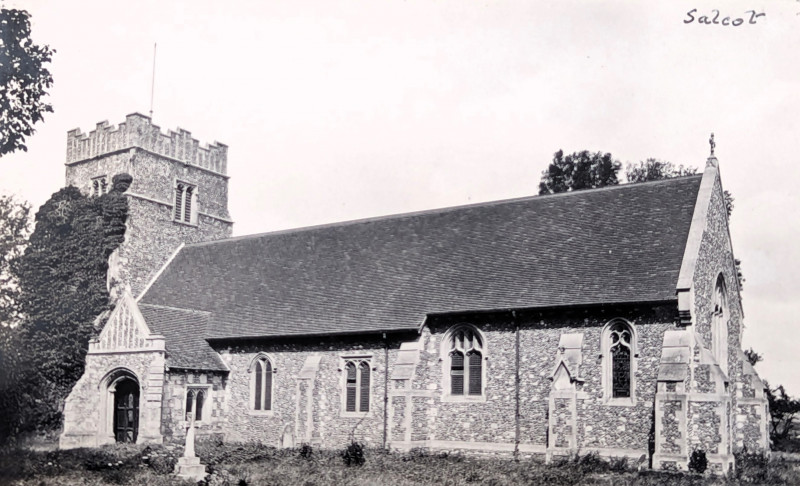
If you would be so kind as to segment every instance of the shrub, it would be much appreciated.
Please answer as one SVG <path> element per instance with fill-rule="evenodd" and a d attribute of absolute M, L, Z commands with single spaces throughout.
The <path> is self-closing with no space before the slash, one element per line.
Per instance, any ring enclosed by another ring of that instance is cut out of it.
<path fill-rule="evenodd" d="M 599 473 L 607 472 L 609 469 L 609 463 L 602 459 L 596 451 L 582 456 L 576 455 L 574 459 L 575 463 L 579 466 L 579 468 L 584 474 Z"/>
<path fill-rule="evenodd" d="M 764 484 L 773 483 L 770 480 L 770 468 L 769 459 L 764 453 L 749 453 L 746 449 L 741 452 L 735 454 L 736 466 L 736 478 L 744 483 L 755 484 Z"/>
<path fill-rule="evenodd" d="M 618 473 L 623 473 L 629 470 L 629 466 L 628 457 L 613 457 L 609 462 L 609 468 L 611 472 Z"/>
<path fill-rule="evenodd" d="M 363 444 L 353 441 L 342 451 L 342 458 L 346 466 L 361 466 L 365 463 L 364 448 Z"/>
<path fill-rule="evenodd" d="M 692 452 L 690 457 L 689 464 L 689 470 L 693 472 L 700 473 L 704 473 L 708 466 L 708 462 L 705 451 L 697 449 Z"/>
<path fill-rule="evenodd" d="M 147 464 L 150 469 L 155 473 L 159 475 L 164 475 L 171 474 L 174 472 L 177 461 L 174 457 L 168 456 L 157 456 L 150 459 Z"/>
<path fill-rule="evenodd" d="M 300 448 L 299 453 L 300 457 L 304 459 L 310 459 L 313 455 L 313 449 L 312 445 L 307 443 L 303 443 Z"/>

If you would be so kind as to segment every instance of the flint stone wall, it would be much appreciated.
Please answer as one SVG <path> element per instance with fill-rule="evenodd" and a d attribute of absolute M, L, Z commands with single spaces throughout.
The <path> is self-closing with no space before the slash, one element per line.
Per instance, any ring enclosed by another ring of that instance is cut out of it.
<path fill-rule="evenodd" d="M 279 446 L 283 444 L 287 434 L 291 435 L 290 441 L 299 444 L 307 442 L 327 448 L 339 448 L 349 443 L 351 438 L 373 447 L 382 447 L 384 426 L 384 394 L 387 372 L 391 373 L 400 343 L 390 337 L 385 350 L 381 339 L 343 340 L 332 338 L 321 338 L 317 340 L 306 339 L 302 342 L 295 342 L 236 345 L 217 348 L 230 370 L 226 384 L 224 429 L 226 441 L 259 441 L 265 444 Z M 344 357 L 370 357 L 371 367 L 370 383 L 371 389 L 369 411 L 363 414 L 346 414 L 343 409 L 344 371 L 342 367 Z M 251 410 L 250 373 L 248 369 L 259 353 L 266 353 L 274 367 L 273 380 L 272 408 L 269 412 Z M 312 355 L 321 355 L 319 366 L 313 379 L 303 379 L 298 376 L 307 358 Z"/>
<path fill-rule="evenodd" d="M 181 243 L 194 243 L 231 237 L 232 223 L 227 209 L 228 197 L 228 180 L 224 176 L 135 148 L 107 154 L 66 166 L 66 183 L 77 187 L 87 194 L 91 194 L 91 179 L 105 174 L 110 185 L 114 175 L 125 172 L 134 178 L 125 194 L 128 198 L 129 208 L 125 240 L 112 257 L 110 271 L 118 281 L 130 285 L 134 296 L 138 296 L 153 276 L 167 261 Z M 174 191 L 176 180 L 197 185 L 196 203 L 198 212 L 196 224 L 188 224 L 174 221 Z"/>
<path fill-rule="evenodd" d="M 749 416 L 753 409 L 739 406 L 739 399 L 755 397 L 760 403 L 756 410 L 767 404 L 762 392 L 754 390 L 750 376 L 744 374 L 741 341 L 743 326 L 737 273 L 730 247 L 728 220 L 720 179 L 716 177 L 706 219 L 706 226 L 702 236 L 692 284 L 694 293 L 694 331 L 705 348 L 711 350 L 711 326 L 713 310 L 713 298 L 718 275 L 722 274 L 726 285 L 729 315 L 728 326 L 728 379 L 730 383 L 728 393 L 732 401 L 726 423 L 733 442 L 740 448 L 745 444 L 762 444 L 756 450 L 766 450 L 766 417 L 759 414 Z M 725 390 L 717 390 L 707 365 L 697 365 L 687 385 L 687 391 L 708 394 L 724 394 Z M 751 421 L 758 422 L 759 426 L 747 427 L 731 426 L 738 423 L 747 423 Z M 736 410 L 744 410 L 747 418 L 739 421 L 734 415 Z M 707 419 L 708 412 L 699 417 L 701 422 Z M 729 453 L 727 446 L 720 453 Z M 689 416 L 690 423 L 694 423 L 694 418 Z M 703 410 L 709 407 L 701 407 L 697 410 Z"/>
<path fill-rule="evenodd" d="M 188 387 L 207 387 L 206 404 L 203 408 L 204 413 L 203 420 L 195 423 L 196 437 L 200 439 L 224 436 L 225 432 L 225 375 L 221 373 L 183 370 L 169 370 L 165 375 L 165 383 L 162 400 L 162 408 L 161 429 L 165 440 L 180 443 L 184 443 L 187 430 L 186 415 L 186 395 Z"/>

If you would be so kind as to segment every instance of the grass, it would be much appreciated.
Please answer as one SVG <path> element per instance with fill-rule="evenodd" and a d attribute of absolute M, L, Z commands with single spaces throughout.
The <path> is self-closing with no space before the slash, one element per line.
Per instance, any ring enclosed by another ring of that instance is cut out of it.
<path fill-rule="evenodd" d="M 433 484 L 455 486 L 480 485 L 499 486 L 525 484 L 536 485 L 686 485 L 800 484 L 800 476 L 792 462 L 770 462 L 759 455 L 740 455 L 738 472 L 730 478 L 650 471 L 634 472 L 624 459 L 606 461 L 593 454 L 563 458 L 549 465 L 528 459 L 517 462 L 509 459 L 464 457 L 460 455 L 432 454 L 417 450 L 402 454 L 365 449 L 363 465 L 345 466 L 344 451 L 320 451 L 307 446 L 296 449 L 277 449 L 256 444 L 207 444 L 198 444 L 197 450 L 202 462 L 208 466 L 207 486 L 296 485 L 304 486 L 337 484 L 358 486 L 385 485 L 413 486 Z M 171 473 L 181 448 L 114 445 L 101 448 L 43 452 L 17 449 L 0 454 L 0 485 L 49 486 L 72 484 L 89 486 L 112 485 L 190 485 L 195 483 L 180 480 Z"/>

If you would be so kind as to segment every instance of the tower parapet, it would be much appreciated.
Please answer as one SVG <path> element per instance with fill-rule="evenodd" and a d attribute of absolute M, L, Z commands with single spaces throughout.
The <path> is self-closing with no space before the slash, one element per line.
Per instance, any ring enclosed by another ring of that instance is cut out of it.
<path fill-rule="evenodd" d="M 162 133 L 159 126 L 152 124 L 150 117 L 137 113 L 127 115 L 126 120 L 115 127 L 106 121 L 98 123 L 95 129 L 84 135 L 79 128 L 68 131 L 67 144 L 66 165 L 72 165 L 86 160 L 116 152 L 126 151 L 134 147 L 223 175 L 227 175 L 227 145 L 217 142 L 201 147 L 198 140 L 194 139 L 189 131 L 180 128 L 176 131 L 169 130 L 166 134 Z"/>

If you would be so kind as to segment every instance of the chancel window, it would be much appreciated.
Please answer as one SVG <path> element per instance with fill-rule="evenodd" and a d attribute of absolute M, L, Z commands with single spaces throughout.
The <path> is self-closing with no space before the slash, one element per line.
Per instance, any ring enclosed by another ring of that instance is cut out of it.
<path fill-rule="evenodd" d="M 196 203 L 197 191 L 196 186 L 177 181 L 175 189 L 174 220 L 186 223 L 196 223 Z"/>
<path fill-rule="evenodd" d="M 607 399 L 616 400 L 621 400 L 626 404 L 628 399 L 632 401 L 635 387 L 634 379 L 635 335 L 632 326 L 621 318 L 611 322 L 605 329 L 603 338 L 604 356 L 604 371 L 605 395 Z"/>
<path fill-rule="evenodd" d="M 103 175 L 103 176 L 96 177 L 91 180 L 91 194 L 94 196 L 100 196 L 108 193 L 110 189 L 107 180 L 107 176 Z"/>
<path fill-rule="evenodd" d="M 344 367 L 345 377 L 345 412 L 368 412 L 370 407 L 370 386 L 371 374 L 370 361 L 363 359 L 346 359 Z"/>
<path fill-rule="evenodd" d="M 206 387 L 198 388 L 193 388 L 191 387 L 187 389 L 185 410 L 187 419 L 188 421 L 189 413 L 194 413 L 194 420 L 197 422 L 201 422 L 206 419 L 205 415 L 206 415 L 205 409 L 208 398 L 208 390 Z"/>
<path fill-rule="evenodd" d="M 271 361 L 265 356 L 261 356 L 253 362 L 251 367 L 252 379 L 252 404 L 253 410 L 260 411 L 267 411 L 272 410 L 272 397 L 273 367 Z"/>
<path fill-rule="evenodd" d="M 720 273 L 717 279 L 715 287 L 713 302 L 713 310 L 711 324 L 711 347 L 712 353 L 723 371 L 727 374 L 728 370 L 728 327 L 729 315 L 724 278 Z"/>
<path fill-rule="evenodd" d="M 461 327 L 450 334 L 449 351 L 448 356 L 449 362 L 450 396 L 481 396 L 483 388 L 482 364 L 483 358 L 483 346 L 482 339 L 476 331 L 469 327 Z"/>
<path fill-rule="evenodd" d="M 610 331 L 611 343 L 610 353 L 612 361 L 612 397 L 617 398 L 629 398 L 631 385 L 631 332 L 624 324 L 616 323 Z"/>

